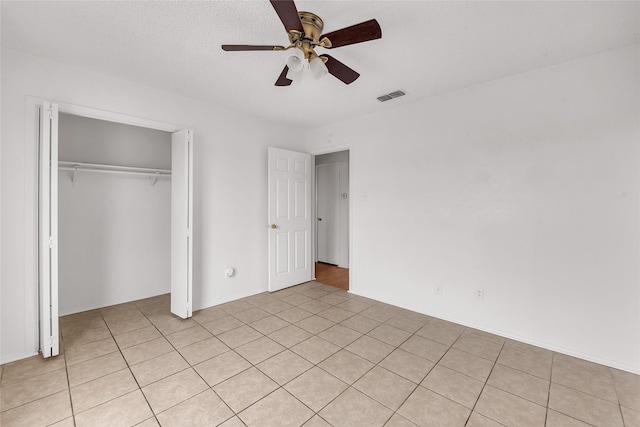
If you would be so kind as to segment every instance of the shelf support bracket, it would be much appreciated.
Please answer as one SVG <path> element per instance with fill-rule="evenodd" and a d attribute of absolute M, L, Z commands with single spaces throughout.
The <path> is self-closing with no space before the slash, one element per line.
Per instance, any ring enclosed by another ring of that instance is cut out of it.
<path fill-rule="evenodd" d="M 76 188 L 75 187 L 75 184 L 79 170 L 79 165 L 74 165 L 74 168 L 72 178 L 72 187 Z"/>

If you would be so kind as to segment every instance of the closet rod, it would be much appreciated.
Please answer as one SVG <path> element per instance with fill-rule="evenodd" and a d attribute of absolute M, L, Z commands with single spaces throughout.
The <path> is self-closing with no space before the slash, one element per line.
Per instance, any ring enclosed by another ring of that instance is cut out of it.
<path fill-rule="evenodd" d="M 68 170 L 73 171 L 72 182 L 75 186 L 75 181 L 77 177 L 77 173 L 81 170 L 82 171 L 134 175 L 144 175 L 152 179 L 152 185 L 154 185 L 159 177 L 171 177 L 171 170 L 123 166 L 89 163 L 62 161 L 58 161 L 58 168 L 62 170 Z"/>
<path fill-rule="evenodd" d="M 121 166 L 104 164 L 86 163 L 79 162 L 59 161 L 59 168 L 66 170 L 75 170 L 76 167 L 84 171 L 98 171 L 111 172 L 132 173 L 136 173 L 148 175 L 153 175 L 157 172 L 161 175 L 171 175 L 171 170 L 165 169 L 144 168 L 138 167 Z"/>

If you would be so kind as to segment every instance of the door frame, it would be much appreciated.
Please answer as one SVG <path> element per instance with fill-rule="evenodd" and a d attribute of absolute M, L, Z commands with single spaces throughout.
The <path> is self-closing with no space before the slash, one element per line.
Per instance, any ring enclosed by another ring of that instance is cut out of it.
<path fill-rule="evenodd" d="M 25 314 L 26 321 L 24 327 L 25 336 L 31 336 L 34 344 L 34 354 L 38 353 L 41 347 L 40 336 L 39 281 L 40 251 L 39 230 L 40 210 L 39 189 L 40 173 L 39 158 L 40 154 L 39 121 L 38 111 L 41 105 L 45 102 L 58 105 L 58 112 L 83 117 L 158 130 L 173 133 L 188 129 L 193 139 L 193 129 L 174 123 L 152 120 L 126 114 L 63 102 L 47 98 L 27 96 L 25 104 L 25 138 L 26 143 L 25 152 L 25 195 L 30 193 L 26 190 L 31 187 L 31 197 L 25 197 L 24 208 L 26 229 L 25 238 L 25 258 L 33 262 L 25 262 L 25 284 L 32 284 L 25 287 Z"/>
<path fill-rule="evenodd" d="M 268 164 L 267 183 L 267 204 L 269 229 L 268 234 L 268 291 L 273 292 L 313 280 L 315 273 L 313 251 L 314 239 L 313 216 L 313 178 L 315 173 L 313 167 L 313 154 L 274 147 L 268 147 L 267 160 Z M 296 253 L 298 246 L 297 236 L 298 232 L 304 232 L 304 262 L 305 268 L 296 269 Z M 300 175 L 304 175 L 304 217 L 297 216 L 299 199 L 298 186 Z M 281 248 L 285 248 L 287 269 L 279 274 L 278 269 Z M 286 213 L 284 217 L 278 218 L 280 202 L 286 202 Z M 279 183 L 284 180 L 287 186 L 285 192 L 280 191 Z M 280 245 L 278 236 L 285 236 L 287 245 Z M 304 162 L 304 172 L 297 171 L 298 162 Z M 286 170 L 278 167 L 280 160 L 285 160 Z M 286 193 L 285 199 L 278 196 Z"/>
<path fill-rule="evenodd" d="M 349 183 L 348 190 L 348 249 L 349 271 L 349 291 L 354 290 L 353 283 L 354 260 L 353 255 L 353 195 L 352 166 L 353 152 L 351 144 L 332 146 L 309 151 L 312 158 L 312 167 L 314 172 L 312 175 L 312 212 L 313 218 L 317 218 L 316 170 L 315 156 L 344 151 L 349 151 L 348 172 Z M 315 264 L 315 260 L 317 260 L 317 221 L 313 221 L 313 230 L 312 259 L 314 260 L 313 273 L 314 281 L 316 277 Z"/>

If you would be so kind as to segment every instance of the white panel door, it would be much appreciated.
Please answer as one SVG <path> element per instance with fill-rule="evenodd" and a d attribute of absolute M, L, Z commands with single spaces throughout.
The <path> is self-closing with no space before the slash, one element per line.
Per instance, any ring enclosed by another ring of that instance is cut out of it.
<path fill-rule="evenodd" d="M 171 312 L 180 317 L 187 318 L 192 316 L 192 246 L 193 200 L 193 176 L 192 172 L 193 156 L 193 132 L 189 130 L 183 130 L 172 134 L 172 168 L 171 191 Z"/>
<path fill-rule="evenodd" d="M 311 254 L 311 235 L 312 231 L 311 208 L 311 156 L 307 154 L 270 147 L 268 151 L 268 203 L 269 225 L 269 291 L 275 291 L 311 280 L 313 272 Z"/>
<path fill-rule="evenodd" d="M 44 101 L 39 110 L 39 160 L 40 164 L 39 171 L 39 239 L 39 287 L 40 349 L 44 358 L 59 355 L 58 314 L 58 180 L 58 105 Z"/>
<path fill-rule="evenodd" d="M 341 198 L 340 163 L 330 163 L 316 166 L 316 180 L 317 198 L 316 202 L 317 228 L 317 261 L 336 265 L 340 264 L 341 222 Z"/>

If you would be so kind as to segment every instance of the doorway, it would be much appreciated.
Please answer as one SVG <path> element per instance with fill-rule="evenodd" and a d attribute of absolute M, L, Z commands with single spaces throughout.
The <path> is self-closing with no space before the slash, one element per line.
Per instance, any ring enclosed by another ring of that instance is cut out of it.
<path fill-rule="evenodd" d="M 316 245 L 315 249 L 316 257 L 316 281 L 346 290 L 349 290 L 349 151 L 345 150 L 315 156 L 316 224 Z"/>
<path fill-rule="evenodd" d="M 350 211 L 349 152 L 347 148 L 330 152 L 310 154 L 273 147 L 268 147 L 268 201 L 268 290 L 272 292 L 313 280 L 320 271 L 321 282 L 348 290 L 350 271 Z M 321 236 L 322 266 L 318 262 L 318 231 Z M 318 174 L 321 182 L 320 208 L 318 204 Z M 324 176 L 330 183 L 331 190 L 324 191 Z M 328 208 L 322 200 L 332 199 L 332 205 Z M 341 282 L 336 282 L 336 275 Z M 319 209 L 322 216 L 317 215 Z M 322 222 L 320 229 L 317 225 Z"/>

